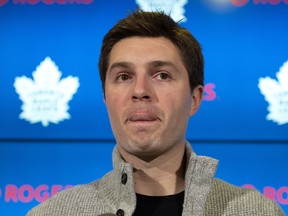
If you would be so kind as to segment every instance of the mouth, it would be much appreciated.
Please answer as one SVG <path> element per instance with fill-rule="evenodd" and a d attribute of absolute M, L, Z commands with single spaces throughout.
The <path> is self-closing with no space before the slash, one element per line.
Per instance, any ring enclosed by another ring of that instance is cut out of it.
<path fill-rule="evenodd" d="M 150 123 L 160 120 L 157 115 L 153 114 L 155 113 L 145 112 L 133 112 L 135 113 L 131 113 L 128 117 L 127 121 L 134 123 Z"/>

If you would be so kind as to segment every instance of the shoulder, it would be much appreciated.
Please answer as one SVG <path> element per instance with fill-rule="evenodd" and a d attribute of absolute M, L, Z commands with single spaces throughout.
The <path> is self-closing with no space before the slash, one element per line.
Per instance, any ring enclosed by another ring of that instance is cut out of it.
<path fill-rule="evenodd" d="M 52 216 L 73 215 L 94 215 L 104 210 L 99 193 L 99 190 L 101 190 L 102 181 L 107 181 L 107 177 L 109 179 L 110 174 L 107 174 L 104 178 L 87 184 L 82 185 L 78 185 L 74 187 L 63 191 L 58 193 L 49 199 L 35 207 L 27 213 L 27 216 Z"/>
<path fill-rule="evenodd" d="M 92 198 L 94 197 L 92 196 L 97 196 L 97 193 L 93 193 L 93 191 L 97 191 L 96 187 L 97 183 L 93 183 L 95 184 L 79 185 L 74 187 L 63 191 L 58 193 L 49 199 L 35 207 L 30 211 L 28 212 L 27 216 L 44 216 L 48 215 L 55 216 L 76 214 L 82 207 L 84 204 L 87 205 L 86 201 Z"/>
<path fill-rule="evenodd" d="M 219 179 L 214 179 L 212 187 L 208 197 L 206 208 L 207 215 L 243 215 L 247 216 L 251 215 L 256 216 L 256 215 L 267 216 L 285 216 L 281 208 L 275 203 L 269 199 L 265 197 L 258 191 L 246 188 L 239 187 L 228 183 Z M 215 214 L 216 211 L 219 214 Z"/>

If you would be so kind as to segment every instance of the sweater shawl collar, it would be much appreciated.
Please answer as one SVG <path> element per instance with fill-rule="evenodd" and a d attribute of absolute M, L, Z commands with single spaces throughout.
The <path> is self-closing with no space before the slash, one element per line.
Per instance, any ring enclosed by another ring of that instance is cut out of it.
<path fill-rule="evenodd" d="M 213 182 L 215 172 L 217 168 L 218 161 L 212 158 L 204 156 L 197 156 L 193 150 L 189 142 L 186 142 L 186 149 L 185 151 L 187 159 L 186 165 L 185 184 L 185 195 L 182 216 L 199 216 L 204 215 L 205 203 Z M 136 207 L 136 197 L 134 185 L 133 172 L 133 166 L 123 160 L 116 146 L 113 152 L 113 164 L 114 170 L 111 174 L 112 179 L 109 183 L 109 187 L 105 186 L 106 190 L 103 192 L 110 201 L 111 205 L 113 206 L 113 213 L 121 210 L 125 212 L 125 215 L 132 215 Z M 111 200 L 115 201 L 111 204 Z"/>

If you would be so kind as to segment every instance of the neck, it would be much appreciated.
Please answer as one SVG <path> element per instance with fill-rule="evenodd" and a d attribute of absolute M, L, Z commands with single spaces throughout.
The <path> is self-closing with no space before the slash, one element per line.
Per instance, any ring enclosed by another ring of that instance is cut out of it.
<path fill-rule="evenodd" d="M 161 155 L 153 159 L 147 161 L 140 158 L 136 156 L 128 154 L 127 152 L 120 151 L 123 158 L 129 163 L 133 164 L 134 170 L 135 191 L 140 194 L 152 196 L 162 196 L 176 194 L 184 191 L 185 178 L 186 160 L 184 156 L 185 150 L 185 144 L 178 144 L 168 151 Z"/>

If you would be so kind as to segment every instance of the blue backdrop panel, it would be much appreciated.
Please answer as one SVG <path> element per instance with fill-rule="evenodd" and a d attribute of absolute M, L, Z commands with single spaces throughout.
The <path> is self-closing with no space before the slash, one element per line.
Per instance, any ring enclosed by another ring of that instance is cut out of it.
<path fill-rule="evenodd" d="M 114 140 L 103 98 L 97 66 L 102 39 L 106 32 L 118 21 L 139 5 L 139 0 L 124 1 L 114 0 L 104 1 L 80 0 L 0 0 L 0 184 L 0 216 L 24 215 L 27 210 L 61 190 L 75 185 L 89 182 L 99 178 L 112 168 L 111 155 L 114 144 Z M 240 1 L 195 0 L 186 2 L 182 7 L 186 21 L 180 23 L 192 32 L 202 45 L 205 62 L 205 97 L 200 110 L 189 123 L 187 137 L 195 142 L 194 147 L 198 154 L 208 155 L 220 159 L 219 169 L 216 176 L 240 186 L 254 187 L 262 193 L 280 204 L 288 214 L 288 187 L 287 183 L 288 129 L 287 68 L 282 67 L 287 60 L 288 10 L 287 1 L 262 0 Z M 79 86 L 71 96 L 59 109 L 68 105 L 67 115 L 71 118 L 63 119 L 65 113 L 50 115 L 45 113 L 44 117 L 57 117 L 55 122 L 44 125 L 44 120 L 30 123 L 31 119 L 37 116 L 37 109 L 32 112 L 27 120 L 19 118 L 25 104 L 34 100 L 36 96 L 44 91 L 45 97 L 38 100 L 36 104 L 55 100 L 62 97 L 72 85 L 59 92 L 43 90 L 48 81 L 51 90 L 51 78 L 55 78 L 54 68 L 47 70 L 46 79 L 42 73 L 38 82 L 33 73 L 41 69 L 40 65 L 48 56 L 61 73 L 57 87 L 69 77 L 79 81 Z M 264 88 L 273 96 L 274 105 L 271 109 L 271 101 L 266 101 L 258 86 L 260 78 L 270 77 L 278 86 Z M 36 83 L 40 84 L 35 91 L 26 93 L 24 102 L 16 91 L 15 84 L 20 77 L 20 92 L 25 92 Z M 272 109 L 278 116 L 274 121 L 265 119 Z M 171 2 L 175 6 L 176 2 L 163 0 L 162 5 Z M 279 78 L 279 70 L 283 76 Z"/>
<path fill-rule="evenodd" d="M 112 169 L 112 164 L 111 159 L 112 149 L 114 145 L 105 143 L 104 144 L 78 143 L 73 144 L 63 143 L 35 143 L 31 144 L 15 143 L 4 143 L 0 145 L 0 169 L 1 177 L 0 186 L 1 190 L 0 211 L 0 216 L 21 215 L 25 215 L 25 212 L 44 198 L 49 197 L 56 191 L 71 185 L 86 183 L 90 182 L 102 176 L 108 171 Z"/>
<path fill-rule="evenodd" d="M 100 48 L 103 36 L 116 22 L 138 6 L 137 1 L 119 1 L 115 0 L 105 1 L 60 1 L 36 0 L 1 0 L 0 7 L 0 78 L 0 138 L 42 138 L 97 139 L 113 139 L 105 107 L 97 68 Z M 180 23 L 192 32 L 202 45 L 205 59 L 206 84 L 205 95 L 205 100 L 200 111 L 189 126 L 188 137 L 194 139 L 211 140 L 215 139 L 270 140 L 288 140 L 288 124 L 279 125 L 275 122 L 266 120 L 268 104 L 258 87 L 259 79 L 268 76 L 278 82 L 276 75 L 280 68 L 288 59 L 287 51 L 288 47 L 287 39 L 288 7 L 287 3 L 267 0 L 259 1 L 227 1 L 227 5 L 215 7 L 216 3 L 225 1 L 188 1 L 183 7 L 187 21 Z M 56 124 L 51 123 L 45 128 L 40 122 L 32 124 L 24 119 L 19 119 L 22 103 L 14 87 L 15 78 L 24 76 L 33 80 L 32 74 L 43 60 L 49 56 L 62 73 L 61 79 L 71 76 L 78 77 L 80 85 L 73 97 L 68 103 L 70 119 L 60 121 Z M 288 120 L 287 103 L 287 90 L 283 90 L 282 102 L 279 98 L 278 104 L 282 103 L 282 107 L 286 111 L 282 113 Z M 241 5 L 235 6 L 236 2 Z"/>
<path fill-rule="evenodd" d="M 23 145 L 22 143 L 2 143 L 0 146 L 0 171 L 1 175 L 0 186 L 0 216 L 20 215 L 24 215 L 26 211 L 56 192 L 72 185 L 87 183 L 99 178 L 112 169 L 111 155 L 114 145 L 113 143 L 36 143 Z M 287 162 L 288 145 L 272 143 L 261 145 L 253 143 L 242 144 L 224 143 L 193 143 L 192 145 L 197 154 L 210 156 L 220 160 L 216 176 L 236 185 L 254 187 L 267 196 L 280 204 L 284 210 L 288 213 L 288 179 L 286 166 Z"/>

